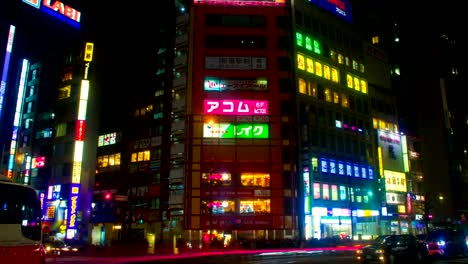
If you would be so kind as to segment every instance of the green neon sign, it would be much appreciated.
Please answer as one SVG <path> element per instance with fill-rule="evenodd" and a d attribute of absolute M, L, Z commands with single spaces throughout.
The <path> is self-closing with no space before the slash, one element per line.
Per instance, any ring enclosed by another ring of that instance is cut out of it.
<path fill-rule="evenodd" d="M 268 124 L 260 123 L 250 123 L 236 124 L 227 123 L 211 124 L 205 123 L 203 130 L 203 138 L 212 138 L 233 139 L 237 138 L 252 139 L 265 139 L 269 138 L 269 128 Z"/>

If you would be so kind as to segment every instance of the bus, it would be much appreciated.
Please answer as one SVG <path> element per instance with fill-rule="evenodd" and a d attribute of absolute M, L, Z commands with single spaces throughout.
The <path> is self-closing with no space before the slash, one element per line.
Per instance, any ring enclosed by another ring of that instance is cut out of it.
<path fill-rule="evenodd" d="M 11 182 L 8 178 L 0 175 L 0 263 L 16 263 L 39 264 L 45 264 L 46 260 L 45 250 L 42 244 L 42 230 L 41 223 L 42 217 L 40 201 L 39 202 L 37 191 L 32 187 Z"/>

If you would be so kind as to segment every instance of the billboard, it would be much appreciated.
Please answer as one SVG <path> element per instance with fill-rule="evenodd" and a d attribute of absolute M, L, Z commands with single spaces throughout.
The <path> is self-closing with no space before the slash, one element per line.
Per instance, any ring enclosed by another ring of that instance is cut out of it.
<path fill-rule="evenodd" d="M 382 161 L 383 169 L 391 171 L 400 172 L 404 172 L 404 167 L 402 151 L 402 143 L 401 136 L 398 134 L 385 131 L 381 130 L 378 130 L 378 143 L 382 150 Z"/>
<path fill-rule="evenodd" d="M 337 16 L 350 23 L 352 22 L 352 18 L 351 5 L 349 1 L 347 0 L 309 0 L 312 4 L 316 5 L 329 12 Z"/>
<path fill-rule="evenodd" d="M 405 173 L 399 172 L 394 171 L 384 170 L 385 183 L 385 187 L 386 191 L 407 192 L 406 175 Z"/>
<path fill-rule="evenodd" d="M 203 126 L 203 138 L 213 138 L 232 139 L 236 138 L 251 139 L 264 139 L 269 138 L 269 128 L 268 124 L 257 124 L 247 123 L 239 124 L 223 123 L 213 124 L 205 123 Z"/>
<path fill-rule="evenodd" d="M 207 91 L 267 91 L 267 78 L 251 79 L 231 79 L 215 78 L 207 77 L 204 81 L 204 90 Z"/>
<path fill-rule="evenodd" d="M 207 114 L 235 115 L 268 115 L 268 101 L 264 100 L 211 100 L 207 99 L 209 100 L 204 100 L 204 113 Z"/>

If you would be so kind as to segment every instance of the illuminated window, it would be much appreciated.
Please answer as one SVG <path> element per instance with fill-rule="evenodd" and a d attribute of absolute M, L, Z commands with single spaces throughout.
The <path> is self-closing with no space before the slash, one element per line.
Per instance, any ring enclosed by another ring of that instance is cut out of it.
<path fill-rule="evenodd" d="M 321 53 L 322 55 L 322 50 L 320 42 L 318 40 L 314 40 L 313 42 L 314 46 L 314 51 L 315 53 L 320 55 Z"/>
<path fill-rule="evenodd" d="M 305 65 L 304 60 L 305 60 L 303 55 L 299 54 L 298 53 L 297 58 L 298 69 L 303 70 L 305 70 Z"/>
<path fill-rule="evenodd" d="M 362 200 L 362 196 L 360 195 L 356 195 L 356 202 L 358 203 L 362 203 L 363 201 Z"/>
<path fill-rule="evenodd" d="M 326 159 L 321 159 L 321 172 L 326 173 L 328 173 L 328 163 Z"/>
<path fill-rule="evenodd" d="M 347 81 L 347 87 L 349 88 L 353 88 L 353 76 L 352 76 L 349 74 L 346 75 Z"/>
<path fill-rule="evenodd" d="M 202 183 L 203 183 L 205 187 L 222 186 L 227 186 L 231 185 L 232 177 L 230 173 L 222 173 L 215 172 L 211 173 L 203 173 L 202 176 Z"/>
<path fill-rule="evenodd" d="M 71 89 L 71 85 L 69 85 L 62 88 L 59 88 L 58 91 L 58 100 L 59 100 L 63 99 L 68 98 L 70 97 Z"/>
<path fill-rule="evenodd" d="M 240 207 L 240 213 L 243 214 L 269 214 L 271 211 L 271 203 L 270 199 L 258 199 L 254 200 L 241 200 L 239 201 Z"/>
<path fill-rule="evenodd" d="M 65 123 L 59 123 L 58 125 L 57 123 L 56 130 L 56 137 L 58 137 L 65 136 L 67 133 L 67 124 Z"/>
<path fill-rule="evenodd" d="M 323 75 L 325 79 L 330 80 L 331 78 L 330 67 L 327 65 L 323 65 Z"/>
<path fill-rule="evenodd" d="M 336 162 L 332 160 L 331 159 L 329 163 L 330 173 L 332 174 L 336 174 Z"/>
<path fill-rule="evenodd" d="M 331 92 L 329 88 L 326 88 L 324 92 L 325 96 L 325 100 L 328 102 L 331 102 L 332 101 Z"/>
<path fill-rule="evenodd" d="M 121 163 L 121 155 L 120 153 L 116 153 L 115 155 L 114 153 L 114 165 L 119 166 Z"/>
<path fill-rule="evenodd" d="M 336 83 L 339 83 L 339 77 L 338 70 L 334 68 L 331 68 L 331 80 Z"/>
<path fill-rule="evenodd" d="M 132 153 L 131 156 L 131 162 L 149 161 L 150 159 L 150 151 L 148 150 L 144 151 L 141 151 L 136 153 Z"/>
<path fill-rule="evenodd" d="M 235 212 L 235 201 L 231 200 L 215 200 L 212 202 L 213 214 L 230 214 Z"/>
<path fill-rule="evenodd" d="M 270 185 L 270 175 L 265 173 L 242 173 L 241 176 L 241 185 L 244 186 L 250 186 L 269 187 Z"/>
<path fill-rule="evenodd" d="M 313 186 L 314 199 L 319 199 L 321 198 L 321 194 L 320 183 L 314 183 Z"/>
<path fill-rule="evenodd" d="M 321 63 L 316 61 L 315 64 L 315 74 L 318 76 L 322 77 L 322 65 Z"/>
<path fill-rule="evenodd" d="M 369 197 L 366 195 L 364 195 L 363 198 L 363 202 L 365 203 L 369 203 Z"/>
<path fill-rule="evenodd" d="M 133 162 L 137 162 L 137 153 L 131 153 L 131 157 L 130 161 Z"/>
<path fill-rule="evenodd" d="M 318 172 L 318 158 L 314 157 L 311 159 L 312 167 L 312 171 L 314 172 Z"/>
<path fill-rule="evenodd" d="M 312 75 L 314 72 L 314 67 L 313 60 L 310 58 L 306 58 L 306 66 L 307 72 L 311 73 Z"/>
<path fill-rule="evenodd" d="M 347 199 L 346 191 L 346 187 L 345 186 L 341 186 L 339 187 L 340 193 L 340 200 L 342 200 L 342 201 Z"/>
<path fill-rule="evenodd" d="M 109 155 L 109 166 L 114 166 L 115 164 L 115 156 L 113 155 Z"/>
<path fill-rule="evenodd" d="M 323 200 L 329 200 L 330 198 L 330 194 L 329 185 L 327 184 L 323 184 L 322 186 L 323 196 Z"/>
<path fill-rule="evenodd" d="M 339 104 L 340 102 L 339 98 L 339 94 L 337 92 L 333 92 L 333 101 L 335 104 Z"/>
<path fill-rule="evenodd" d="M 307 94 L 307 84 L 305 80 L 301 78 L 299 78 L 299 93 L 303 94 Z"/>
<path fill-rule="evenodd" d="M 379 37 L 378 36 L 374 36 L 373 38 L 372 36 L 372 44 L 378 44 L 379 42 Z"/>
<path fill-rule="evenodd" d="M 305 41 L 305 48 L 308 50 L 312 51 L 312 39 L 310 37 L 306 36 Z"/>
<path fill-rule="evenodd" d="M 338 54 L 338 63 L 340 64 L 344 64 L 344 56 L 342 54 Z"/>
<path fill-rule="evenodd" d="M 311 95 L 313 97 L 317 98 L 317 84 L 314 80 L 313 82 L 309 82 L 309 95 Z"/>
<path fill-rule="evenodd" d="M 348 99 L 346 95 L 342 93 L 341 96 L 341 105 L 346 108 L 350 107 L 349 106 L 349 104 Z"/>
<path fill-rule="evenodd" d="M 340 162 L 338 164 L 338 174 L 340 175 L 344 175 L 345 173 L 344 164 Z"/>
<path fill-rule="evenodd" d="M 337 59 L 337 55 L 335 51 L 334 50 L 330 50 L 330 58 L 334 61 L 338 60 Z"/>
<path fill-rule="evenodd" d="M 354 78 L 354 86 L 355 90 L 360 91 L 360 82 L 359 78 L 355 77 Z"/>
<path fill-rule="evenodd" d="M 362 80 L 360 81 L 361 85 L 361 92 L 365 94 L 367 94 L 367 82 L 364 80 Z"/>
<path fill-rule="evenodd" d="M 352 67 L 354 70 L 358 70 L 359 69 L 358 62 L 356 60 L 352 60 Z"/>
<path fill-rule="evenodd" d="M 331 198 L 333 201 L 337 201 L 338 199 L 338 190 L 337 185 L 331 185 Z"/>
<path fill-rule="evenodd" d="M 362 64 L 359 64 L 359 70 L 361 73 L 365 73 L 365 68 L 364 64 L 360 63 Z"/>
<path fill-rule="evenodd" d="M 303 47 L 304 45 L 303 35 L 301 33 L 297 32 L 296 35 L 296 42 L 297 46 Z"/>
<path fill-rule="evenodd" d="M 346 56 L 345 59 L 345 64 L 346 66 L 350 66 L 350 61 L 349 57 Z"/>

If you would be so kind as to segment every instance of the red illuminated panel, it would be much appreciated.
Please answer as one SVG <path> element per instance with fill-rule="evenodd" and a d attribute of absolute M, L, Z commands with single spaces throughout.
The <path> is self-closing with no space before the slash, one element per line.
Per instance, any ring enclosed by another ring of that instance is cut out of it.
<path fill-rule="evenodd" d="M 43 156 L 39 157 L 37 157 L 34 159 L 33 168 L 41 168 L 45 166 L 45 164 L 46 158 Z"/>
<path fill-rule="evenodd" d="M 75 139 L 78 141 L 84 141 L 86 126 L 86 122 L 83 120 L 77 120 L 76 127 L 76 135 Z"/>
<path fill-rule="evenodd" d="M 204 113 L 207 114 L 235 115 L 268 115 L 268 102 L 264 100 L 204 100 Z"/>

